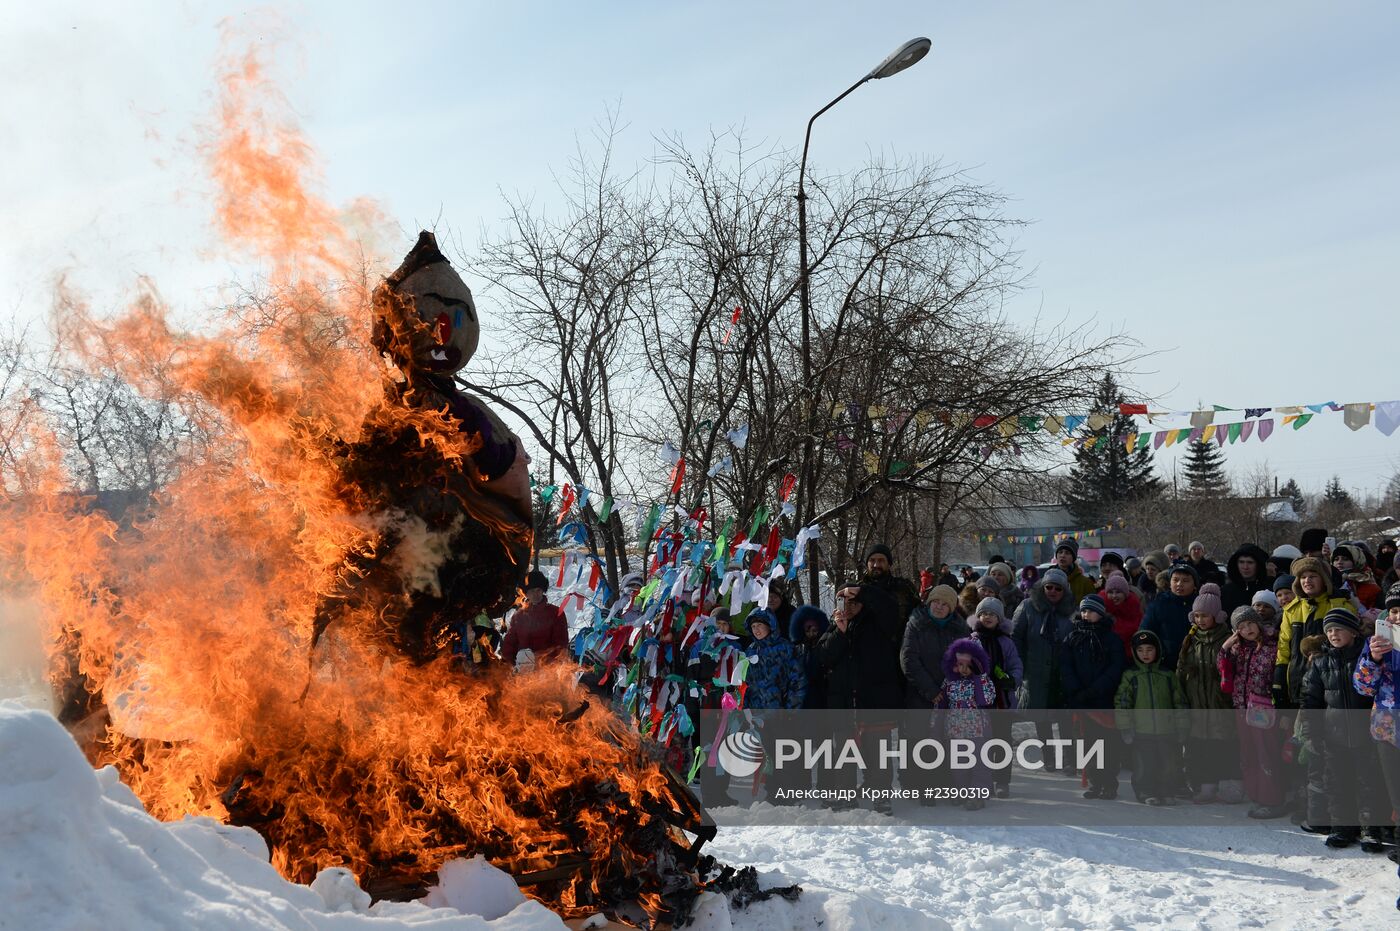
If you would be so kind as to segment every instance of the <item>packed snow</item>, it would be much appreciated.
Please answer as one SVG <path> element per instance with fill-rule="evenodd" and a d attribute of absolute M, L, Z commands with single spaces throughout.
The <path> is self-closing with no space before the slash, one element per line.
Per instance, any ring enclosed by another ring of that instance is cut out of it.
<path fill-rule="evenodd" d="M 774 898 L 733 912 L 722 897 L 707 894 L 700 903 L 694 926 L 700 930 L 819 928 L 840 931 L 887 928 L 1292 927 L 1381 926 L 1393 924 L 1400 879 L 1385 857 L 1323 848 L 1320 840 L 1278 823 L 1207 828 L 917 827 L 892 826 L 769 825 L 723 828 L 710 850 L 729 863 L 758 866 L 764 886 L 800 882 L 805 891 L 796 904 Z M 294 929 L 304 931 L 399 928 L 510 931 L 606 925 L 600 918 L 565 923 L 541 904 L 524 898 L 509 877 L 479 859 L 456 861 L 441 873 L 437 887 L 420 903 L 371 903 L 346 870 L 325 869 L 309 887 L 287 882 L 269 865 L 266 845 L 256 832 L 196 817 L 169 824 L 153 820 L 110 768 L 94 771 L 52 715 L 11 702 L 0 704 L 0 929 Z M 869 820 L 873 815 L 852 812 L 842 817 Z"/>

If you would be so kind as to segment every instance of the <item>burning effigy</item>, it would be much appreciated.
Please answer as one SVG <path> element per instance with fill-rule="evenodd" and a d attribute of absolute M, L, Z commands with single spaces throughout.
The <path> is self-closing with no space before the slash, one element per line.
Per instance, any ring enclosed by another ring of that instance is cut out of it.
<path fill-rule="evenodd" d="M 569 663 L 546 666 L 530 675 L 465 676 L 448 651 L 462 621 L 478 611 L 498 614 L 514 600 L 532 548 L 526 451 L 496 415 L 452 380 L 476 348 L 479 321 L 471 292 L 426 232 L 395 271 L 380 280 L 351 225 L 374 217 L 362 207 L 338 213 L 304 184 L 310 151 L 289 126 L 268 121 L 266 80 L 256 54 L 229 63 L 216 141 L 210 146 L 223 238 L 262 257 L 272 269 L 264 291 L 198 331 L 179 327 L 154 289 L 146 287 L 123 313 L 101 317 L 65 288 L 57 296 L 61 342 L 77 361 L 115 372 L 136 390 L 165 398 L 206 437 L 175 477 L 117 520 L 72 491 L 57 440 L 35 428 L 23 470 L 0 508 L 5 561 L 41 605 L 62 687 L 63 716 L 95 765 L 112 765 L 155 817 L 202 815 L 255 828 L 266 838 L 274 864 L 286 877 L 307 883 L 326 867 L 347 867 L 375 897 L 416 898 L 445 861 L 481 854 L 565 917 L 602 912 L 634 924 L 682 920 L 705 884 L 699 847 L 714 831 L 694 799 L 621 718 L 584 700 Z"/>

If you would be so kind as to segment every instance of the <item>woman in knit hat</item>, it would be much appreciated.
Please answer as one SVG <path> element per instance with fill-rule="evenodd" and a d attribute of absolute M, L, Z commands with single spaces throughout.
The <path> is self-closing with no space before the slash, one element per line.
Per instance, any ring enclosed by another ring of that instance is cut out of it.
<path fill-rule="evenodd" d="M 994 578 L 999 582 L 1000 588 L 996 596 L 1003 603 L 1005 611 L 1008 617 L 1013 615 L 1023 597 L 1023 593 L 1017 585 L 1014 571 L 1010 565 L 1004 562 L 993 562 L 988 568 L 986 576 Z"/>
<path fill-rule="evenodd" d="M 1120 574 L 1110 576 L 1104 586 L 1103 599 L 1115 633 L 1125 645 L 1125 658 L 1130 666 L 1134 661 L 1129 643 L 1140 627 L 1144 612 L 1142 604 L 1126 578 Z"/>
<path fill-rule="evenodd" d="M 1232 802 L 1243 801 L 1243 788 L 1240 784 L 1233 715 L 1224 714 L 1233 708 L 1231 697 L 1222 691 L 1219 655 L 1231 631 L 1226 623 L 1219 596 L 1214 590 L 1198 594 L 1192 604 L 1191 625 L 1181 646 L 1176 670 L 1192 712 L 1190 734 L 1186 744 L 1186 774 L 1188 783 L 1195 791 L 1192 801 L 1198 805 L 1218 801 Z"/>
<path fill-rule="evenodd" d="M 1018 707 L 1023 710 L 1059 709 L 1064 707 L 1058 669 L 1060 648 L 1071 629 L 1075 603 L 1070 596 L 1068 578 L 1059 568 L 1050 568 L 1033 587 L 1012 618 L 1012 638 L 1024 668 L 1024 678 L 1018 698 Z M 1033 715 L 1038 736 L 1042 741 L 1054 738 L 1054 726 L 1048 714 Z"/>

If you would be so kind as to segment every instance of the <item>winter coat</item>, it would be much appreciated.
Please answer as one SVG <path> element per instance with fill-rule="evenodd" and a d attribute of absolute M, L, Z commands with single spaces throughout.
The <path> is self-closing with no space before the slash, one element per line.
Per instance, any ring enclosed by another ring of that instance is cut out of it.
<path fill-rule="evenodd" d="M 1240 546 L 1227 560 L 1227 581 L 1221 587 L 1221 595 L 1222 607 L 1228 617 L 1237 607 L 1249 605 L 1255 593 L 1261 590 L 1268 590 L 1270 586 L 1267 570 L 1268 554 L 1258 545 L 1250 543 Z M 1238 563 L 1242 556 L 1252 557 L 1256 563 L 1255 575 L 1249 579 L 1244 579 L 1239 570 Z"/>
<path fill-rule="evenodd" d="M 1356 692 L 1374 699 L 1370 722 L 1370 732 L 1373 739 L 1400 747 L 1400 650 L 1393 649 L 1378 662 L 1372 658 L 1368 648 L 1364 648 L 1353 675 L 1353 685 Z"/>
<path fill-rule="evenodd" d="M 1093 623 L 1081 619 L 1074 622 L 1071 632 L 1060 647 L 1060 676 L 1066 707 L 1074 709 L 1108 709 L 1114 707 L 1114 700 L 1126 662 L 1122 644 L 1106 620 Z"/>
<path fill-rule="evenodd" d="M 747 708 L 793 710 L 803 707 L 807 688 L 807 676 L 802 656 L 796 645 L 773 632 L 768 637 L 753 640 L 748 646 L 746 652 L 751 661 L 747 674 L 744 704 Z"/>
<path fill-rule="evenodd" d="M 972 637 L 985 649 L 990 661 L 989 673 L 997 690 L 996 707 L 1000 709 L 1017 709 L 1017 693 L 1024 678 L 1024 669 L 1013 639 L 1010 635 L 1012 622 L 1006 620 L 996 629 L 985 629 L 976 625 L 975 619 L 969 619 L 969 624 L 972 628 Z"/>
<path fill-rule="evenodd" d="M 561 657 L 567 653 L 569 645 L 566 619 L 560 608 L 547 602 L 536 604 L 514 613 L 502 644 L 501 656 L 506 663 L 514 665 L 519 651 L 528 649 L 534 652 L 537 661 Z"/>
<path fill-rule="evenodd" d="M 834 624 L 823 636 L 819 644 L 820 661 L 827 672 L 828 707 L 890 709 L 903 707 L 903 681 L 899 663 L 902 622 L 896 615 L 895 602 L 877 586 L 861 587 L 858 599 L 862 606 L 858 614 L 850 619 L 847 631 L 843 632 Z"/>
<path fill-rule="evenodd" d="M 1367 609 L 1374 609 L 1380 600 L 1383 593 L 1382 588 L 1376 583 L 1375 578 L 1367 567 L 1343 574 L 1345 582 L 1362 606 Z"/>
<path fill-rule="evenodd" d="M 1005 613 L 1008 618 L 1012 617 L 1024 597 L 1022 591 L 1014 584 L 1002 587 L 998 597 L 1002 601 Z"/>
<path fill-rule="evenodd" d="M 1233 716 L 1217 713 L 1233 709 L 1231 697 L 1222 691 L 1218 658 L 1223 644 L 1231 632 L 1227 625 L 1218 623 L 1207 631 L 1192 625 L 1182 645 L 1176 671 L 1186 696 L 1189 707 L 1194 711 L 1217 712 L 1191 715 L 1191 736 L 1200 739 L 1221 740 L 1234 738 Z"/>
<path fill-rule="evenodd" d="M 1196 573 L 1198 577 L 1198 585 L 1213 582 L 1219 585 L 1223 581 L 1217 564 L 1208 556 L 1198 561 L 1186 560 L 1185 564 L 1191 567 Z"/>
<path fill-rule="evenodd" d="M 1285 685 L 1290 702 L 1298 705 L 1304 672 L 1304 659 L 1298 647 L 1305 637 L 1322 634 L 1322 623 L 1326 613 L 1335 608 L 1353 609 L 1350 599 L 1340 594 L 1334 594 L 1330 574 L 1321 572 L 1324 583 L 1324 592 L 1315 598 L 1309 599 L 1303 595 L 1300 581 L 1295 579 L 1292 587 L 1296 598 L 1284 608 L 1279 630 L 1275 677 L 1275 685 Z"/>
<path fill-rule="evenodd" d="M 1355 748 L 1363 746 L 1370 741 L 1370 730 L 1354 712 L 1373 708 L 1373 697 L 1357 690 L 1354 679 L 1365 641 L 1359 637 L 1347 647 L 1339 649 L 1327 644 L 1307 669 L 1303 677 L 1300 698 L 1302 707 L 1303 733 L 1306 740 L 1340 747 Z"/>
<path fill-rule="evenodd" d="M 1058 671 L 1060 646 L 1071 631 L 1073 614 L 1077 603 L 1067 591 L 1056 605 L 1045 596 L 1042 581 L 1037 583 L 1016 611 L 1012 621 L 1012 638 L 1023 666 L 1024 677 L 1018 707 L 1024 709 L 1047 709 L 1064 707 Z"/>
<path fill-rule="evenodd" d="M 1221 650 L 1217 661 L 1220 674 L 1221 690 L 1231 697 L 1232 705 L 1236 710 L 1246 710 L 1250 707 L 1249 696 L 1255 696 L 1255 707 L 1263 707 L 1263 702 L 1272 707 L 1272 689 L 1274 670 L 1276 665 L 1277 639 L 1266 634 L 1254 642 L 1238 639 L 1230 648 Z"/>
<path fill-rule="evenodd" d="M 1189 716 L 1186 695 L 1175 673 L 1160 667 L 1160 645 L 1158 651 L 1159 658 L 1147 665 L 1135 659 L 1123 676 L 1114 698 L 1115 722 L 1119 730 L 1137 736 L 1158 736 L 1184 739 L 1189 731 Z"/>
<path fill-rule="evenodd" d="M 816 644 L 808 645 L 802 635 L 802 628 L 809 617 L 817 618 L 820 634 L 824 634 L 830 628 L 830 623 L 825 613 L 815 606 L 805 605 L 798 608 L 794 613 L 789 629 L 797 631 L 795 635 L 788 638 L 793 642 L 802 658 L 807 685 L 806 694 L 802 707 L 808 709 L 827 708 L 826 671 L 821 663 L 819 650 Z"/>
<path fill-rule="evenodd" d="M 1085 574 L 1076 564 L 1071 571 L 1067 573 L 1070 589 L 1076 605 L 1085 597 L 1095 592 L 1097 588 L 1096 582 Z"/>
<path fill-rule="evenodd" d="M 1150 631 L 1157 635 L 1163 646 L 1162 666 L 1166 669 L 1175 670 L 1178 664 L 1178 656 L 1183 642 L 1191 626 L 1191 615 L 1195 594 L 1182 597 L 1167 591 L 1158 594 L 1150 603 L 1139 629 Z"/>
<path fill-rule="evenodd" d="M 906 627 L 900 653 L 900 666 L 908 681 L 906 705 L 912 708 L 932 708 L 943 682 L 943 658 L 951 644 L 966 635 L 965 624 L 952 612 L 941 621 L 933 617 L 926 606 L 920 606 L 913 613 Z"/>
<path fill-rule="evenodd" d="M 1143 605 L 1135 592 L 1129 592 L 1120 605 L 1116 605 L 1105 593 L 1103 597 L 1114 632 L 1124 644 L 1126 662 L 1130 666 L 1135 662 L 1130 645 L 1131 638 L 1140 628 L 1144 614 Z M 1159 663 L 1161 651 L 1159 647 Z"/>
<path fill-rule="evenodd" d="M 993 707 L 996 700 L 996 689 L 990 674 L 990 659 L 978 641 L 971 638 L 961 638 L 951 643 L 941 662 L 943 681 L 933 703 L 935 708 L 948 712 L 942 718 L 941 736 L 953 739 L 980 739 L 990 729 L 985 710 Z M 959 652 L 971 655 L 973 672 L 971 676 L 960 676 L 956 670 L 956 657 Z"/>
<path fill-rule="evenodd" d="M 862 588 L 869 586 L 879 589 L 894 602 L 895 615 L 901 628 L 908 620 L 913 610 L 920 602 L 918 590 L 914 583 L 903 577 L 885 573 L 876 577 L 867 575 L 860 576 L 858 583 Z"/>

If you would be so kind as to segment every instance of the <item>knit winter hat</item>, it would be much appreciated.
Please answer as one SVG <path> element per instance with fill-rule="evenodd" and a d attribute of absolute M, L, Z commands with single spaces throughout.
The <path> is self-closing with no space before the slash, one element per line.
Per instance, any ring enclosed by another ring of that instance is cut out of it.
<path fill-rule="evenodd" d="M 1276 595 L 1273 591 L 1261 590 L 1254 594 L 1251 601 L 1251 605 L 1266 604 L 1270 605 L 1274 610 L 1277 615 L 1281 610 L 1281 606 Z"/>
<path fill-rule="evenodd" d="M 1400 581 L 1390 587 L 1386 593 L 1384 601 L 1384 606 L 1387 610 L 1396 607 L 1400 607 Z"/>
<path fill-rule="evenodd" d="M 980 615 L 984 613 L 992 613 L 998 618 L 999 622 L 1005 621 L 1004 605 L 999 598 L 989 597 L 981 600 L 978 604 L 974 615 Z"/>
<path fill-rule="evenodd" d="M 1290 544 L 1282 544 L 1274 549 L 1271 554 L 1271 558 L 1287 559 L 1291 561 L 1302 557 L 1303 553 L 1296 547 Z"/>
<path fill-rule="evenodd" d="M 977 579 L 976 584 L 977 591 L 988 590 L 994 593 L 999 593 L 1002 584 L 996 578 L 992 577 L 989 571 Z"/>
<path fill-rule="evenodd" d="M 1299 548 L 1302 553 L 1321 552 L 1328 534 L 1326 528 L 1311 528 L 1304 531 L 1301 536 Z"/>
<path fill-rule="evenodd" d="M 1333 552 L 1331 557 L 1334 561 L 1338 556 L 1342 556 L 1351 562 L 1354 568 L 1364 568 L 1367 564 L 1366 560 L 1359 548 L 1350 543 L 1338 545 Z"/>
<path fill-rule="evenodd" d="M 1220 621 L 1222 613 L 1221 600 L 1217 594 L 1204 592 L 1197 595 L 1192 605 L 1192 613 L 1208 614 Z"/>
<path fill-rule="evenodd" d="M 1165 570 L 1169 567 L 1171 560 L 1164 551 L 1154 551 L 1147 554 L 1142 561 L 1142 565 L 1147 568 L 1154 569 L 1159 572 Z"/>
<path fill-rule="evenodd" d="M 1169 543 L 1163 547 L 1163 552 L 1170 558 L 1174 554 L 1178 555 L 1182 552 L 1180 546 L 1174 543 Z"/>
<path fill-rule="evenodd" d="M 1356 634 L 1361 634 L 1360 620 L 1349 610 L 1344 608 L 1334 608 L 1328 611 L 1323 620 L 1323 629 L 1324 633 L 1328 628 L 1337 627 L 1349 630 Z"/>
<path fill-rule="evenodd" d="M 1001 580 L 1001 584 L 1004 586 L 1012 584 L 1015 579 L 1015 574 L 1010 565 L 1004 562 L 995 562 L 988 566 L 987 575 L 996 574 Z"/>
<path fill-rule="evenodd" d="M 892 567 L 894 563 L 894 557 L 891 549 L 887 544 L 879 543 L 872 546 L 867 553 L 866 558 L 867 563 L 871 557 L 877 555 L 883 555 Z"/>
<path fill-rule="evenodd" d="M 1125 568 L 1130 571 L 1140 570 L 1143 566 L 1143 561 L 1135 556 L 1126 560 L 1125 564 Z"/>
<path fill-rule="evenodd" d="M 1046 571 L 1042 577 L 1041 582 L 1042 586 L 1047 583 L 1059 585 L 1063 589 L 1068 590 L 1069 586 L 1069 582 L 1068 577 L 1065 572 L 1057 567 L 1052 567 Z"/>
<path fill-rule="evenodd" d="M 1232 630 L 1238 630 L 1242 623 L 1248 622 L 1252 622 L 1261 627 L 1263 626 L 1263 620 L 1259 614 L 1250 606 L 1240 606 L 1234 610 L 1230 617 L 1230 622 Z"/>
<path fill-rule="evenodd" d="M 1290 574 L 1281 574 L 1274 580 L 1271 591 L 1276 592 L 1285 589 L 1291 590 L 1296 577 Z"/>
<path fill-rule="evenodd" d="M 769 628 L 770 634 L 775 626 L 775 619 L 773 615 L 766 610 L 755 610 L 750 612 L 747 618 L 746 623 L 751 631 L 755 624 L 761 624 Z"/>
<path fill-rule="evenodd" d="M 1205 548 L 1204 544 L 1198 540 L 1194 540 L 1187 546 L 1187 551 L 1188 553 L 1198 547 L 1204 550 Z"/>
<path fill-rule="evenodd" d="M 1072 538 L 1066 538 L 1056 542 L 1055 551 L 1056 556 L 1062 550 L 1069 550 L 1074 558 L 1078 558 L 1079 545 L 1077 541 Z"/>
<path fill-rule="evenodd" d="M 1101 554 L 1099 562 L 1101 568 L 1106 565 L 1115 565 L 1122 570 L 1126 567 L 1122 555 L 1112 551 L 1107 551 Z"/>
<path fill-rule="evenodd" d="M 1207 582 L 1200 585 L 1198 594 L 1207 594 L 1216 596 L 1218 598 L 1222 597 L 1222 592 L 1218 584 L 1211 582 Z"/>
<path fill-rule="evenodd" d="M 1115 574 L 1109 578 L 1105 585 L 1105 592 L 1120 592 L 1127 594 L 1132 589 L 1126 579 L 1121 574 Z"/>
<path fill-rule="evenodd" d="M 952 587 L 945 584 L 940 584 L 931 589 L 925 599 L 928 604 L 936 601 L 946 605 L 951 610 L 956 610 L 958 603 L 958 594 Z"/>
<path fill-rule="evenodd" d="M 1104 601 L 1098 594 L 1089 594 L 1080 602 L 1079 611 L 1091 610 L 1096 612 L 1101 616 L 1107 616 L 1107 609 Z"/>

